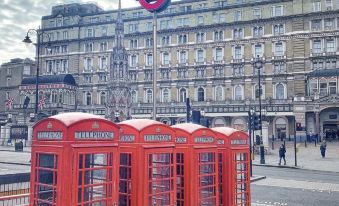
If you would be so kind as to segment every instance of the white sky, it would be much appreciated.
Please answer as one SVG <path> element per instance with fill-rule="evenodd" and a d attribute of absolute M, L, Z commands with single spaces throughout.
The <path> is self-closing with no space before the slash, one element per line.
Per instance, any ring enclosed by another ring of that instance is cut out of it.
<path fill-rule="evenodd" d="M 102 0 L 98 1 L 78 0 L 0 0 L 0 64 L 7 62 L 14 58 L 34 58 L 35 54 L 35 48 L 32 44 L 28 49 L 22 42 L 28 29 L 40 27 L 41 17 L 47 15 L 51 14 L 51 8 L 55 5 L 67 3 L 78 3 L 93 2 L 99 5 L 102 9 L 107 10 L 116 9 L 118 6 L 118 0 Z M 139 3 L 135 0 L 122 0 L 122 7 L 125 8 L 139 6 Z"/>

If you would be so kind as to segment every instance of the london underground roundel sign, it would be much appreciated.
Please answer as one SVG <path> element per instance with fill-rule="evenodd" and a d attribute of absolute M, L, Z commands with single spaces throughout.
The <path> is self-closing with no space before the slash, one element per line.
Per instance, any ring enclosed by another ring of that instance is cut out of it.
<path fill-rule="evenodd" d="M 170 0 L 139 0 L 140 4 L 147 10 L 151 12 L 160 12 L 166 9 L 170 3 L 172 1 Z"/>

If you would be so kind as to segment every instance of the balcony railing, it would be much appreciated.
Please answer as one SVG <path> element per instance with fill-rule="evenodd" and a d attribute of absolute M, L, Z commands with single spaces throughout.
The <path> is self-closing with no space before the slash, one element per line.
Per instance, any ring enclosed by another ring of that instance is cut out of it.
<path fill-rule="evenodd" d="M 45 106 L 44 104 L 43 109 L 59 109 L 57 108 L 66 109 L 74 109 L 75 107 L 75 105 L 71 105 L 62 103 L 45 103 Z M 24 109 L 23 106 L 23 104 L 14 104 L 13 107 L 13 109 Z M 28 109 L 33 109 L 35 108 L 35 104 L 28 104 L 27 110 Z"/>

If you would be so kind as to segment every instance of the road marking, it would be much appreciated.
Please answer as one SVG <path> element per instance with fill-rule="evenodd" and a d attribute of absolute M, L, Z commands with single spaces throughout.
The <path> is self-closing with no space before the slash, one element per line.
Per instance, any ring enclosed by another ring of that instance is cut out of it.
<path fill-rule="evenodd" d="M 303 181 L 295 180 L 277 179 L 271 178 L 266 178 L 266 179 L 252 183 L 252 184 L 262 186 L 271 186 L 275 187 L 292 188 L 306 190 L 310 190 L 314 192 L 339 192 L 339 184 L 326 183 L 320 182 Z"/>
<path fill-rule="evenodd" d="M 288 206 L 288 204 L 287 203 L 275 202 L 265 201 L 261 201 L 257 200 L 257 201 L 251 204 L 251 206 Z"/>

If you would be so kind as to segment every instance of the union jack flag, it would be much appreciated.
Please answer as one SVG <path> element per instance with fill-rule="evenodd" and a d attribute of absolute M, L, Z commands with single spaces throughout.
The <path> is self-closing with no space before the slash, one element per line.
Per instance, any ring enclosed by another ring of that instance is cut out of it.
<path fill-rule="evenodd" d="M 45 96 L 42 96 L 39 101 L 38 103 L 38 107 L 42 110 L 45 104 L 45 100 L 46 100 Z"/>
<path fill-rule="evenodd" d="M 5 101 L 6 102 L 6 106 L 8 109 L 12 109 L 13 108 L 14 98 L 10 98 Z"/>

